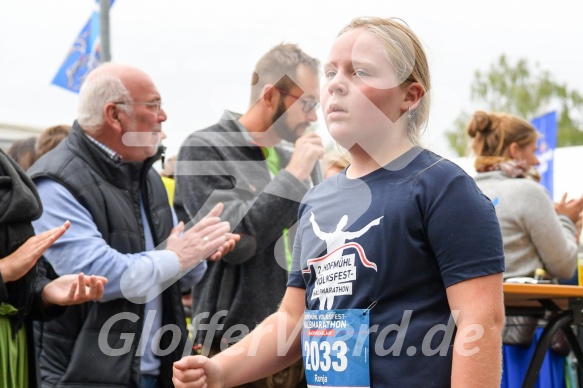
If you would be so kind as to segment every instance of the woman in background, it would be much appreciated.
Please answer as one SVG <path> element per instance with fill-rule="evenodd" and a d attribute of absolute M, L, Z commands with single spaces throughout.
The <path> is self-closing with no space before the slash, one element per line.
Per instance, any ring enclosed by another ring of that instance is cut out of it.
<path fill-rule="evenodd" d="M 502 231 L 504 243 L 506 267 L 505 278 L 524 276 L 533 276 L 536 268 L 544 268 L 549 276 L 560 278 L 568 278 L 572 276 L 576 268 L 577 244 L 580 231 L 576 226 L 583 208 L 583 196 L 576 200 L 566 201 L 566 193 L 559 203 L 554 206 L 546 191 L 538 182 L 540 178 L 535 168 L 539 163 L 535 153 L 537 146 L 538 133 L 530 123 L 517 117 L 501 113 L 489 113 L 477 111 L 468 125 L 467 132 L 473 140 L 472 147 L 476 155 L 475 167 L 478 173 L 475 179 L 479 187 L 494 203 Z"/>
<path fill-rule="evenodd" d="M 566 201 L 566 195 L 554 206 L 545 189 L 538 182 L 540 176 L 535 168 L 539 163 L 535 154 L 539 134 L 531 123 L 508 114 L 477 111 L 467 126 L 467 132 L 473 140 L 472 147 L 476 157 L 475 166 L 477 173 L 475 179 L 478 186 L 494 203 L 503 236 L 506 269 L 504 279 L 515 277 L 533 277 L 537 268 L 543 268 L 549 276 L 556 278 L 570 278 L 576 269 L 578 240 L 581 231 L 578 223 L 583 206 L 583 197 L 576 200 Z M 509 379 L 518 374 L 517 380 L 522 381 L 530 356 L 517 356 L 527 350 L 524 346 L 530 345 L 536 328 L 536 319 L 527 317 L 508 317 L 503 340 L 505 347 L 505 384 L 512 386 Z M 562 375 L 562 358 L 557 362 L 558 372 Z M 523 367 L 518 366 L 519 360 L 525 361 Z"/>

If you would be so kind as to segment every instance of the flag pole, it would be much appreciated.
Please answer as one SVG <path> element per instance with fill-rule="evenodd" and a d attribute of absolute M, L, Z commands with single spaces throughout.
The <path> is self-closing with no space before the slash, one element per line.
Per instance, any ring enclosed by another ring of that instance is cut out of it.
<path fill-rule="evenodd" d="M 109 18 L 110 0 L 99 0 L 100 4 L 100 37 L 101 45 L 100 62 L 102 63 L 109 62 L 111 59 L 110 45 L 109 22 Z"/>

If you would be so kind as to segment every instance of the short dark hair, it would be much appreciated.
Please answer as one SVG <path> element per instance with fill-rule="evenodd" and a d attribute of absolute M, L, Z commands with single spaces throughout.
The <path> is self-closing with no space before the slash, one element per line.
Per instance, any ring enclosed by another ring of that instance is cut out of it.
<path fill-rule="evenodd" d="M 257 63 L 252 78 L 251 87 L 251 104 L 253 104 L 260 98 L 263 87 L 267 84 L 272 84 L 284 90 L 289 91 L 294 84 L 294 80 L 297 74 L 297 69 L 301 64 L 311 69 L 317 76 L 320 64 L 319 60 L 308 55 L 295 44 L 283 44 L 283 43 L 271 48 Z"/>

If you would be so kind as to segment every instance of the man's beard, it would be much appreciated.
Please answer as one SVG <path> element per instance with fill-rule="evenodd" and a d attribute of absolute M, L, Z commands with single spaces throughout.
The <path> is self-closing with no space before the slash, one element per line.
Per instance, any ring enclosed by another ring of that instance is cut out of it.
<path fill-rule="evenodd" d="M 271 127 L 281 139 L 294 143 L 299 137 L 299 135 L 290 129 L 287 124 L 285 118 L 282 117 L 285 113 L 287 109 L 285 106 L 283 99 L 280 99 L 279 104 L 277 110 L 274 114 L 272 120 L 272 125 Z"/>

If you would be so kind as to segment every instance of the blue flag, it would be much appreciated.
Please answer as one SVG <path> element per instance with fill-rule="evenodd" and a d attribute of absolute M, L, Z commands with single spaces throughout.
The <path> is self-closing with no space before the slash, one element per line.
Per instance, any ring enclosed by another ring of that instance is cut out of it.
<path fill-rule="evenodd" d="M 74 92 L 78 93 L 82 83 L 88 74 L 100 64 L 100 23 L 99 0 L 96 0 L 96 7 L 91 17 L 82 30 L 72 46 L 63 64 L 52 81 L 51 83 Z M 114 0 L 110 0 L 110 6 L 113 4 Z"/>
<path fill-rule="evenodd" d="M 536 129 L 540 132 L 541 136 L 538 140 L 537 147 L 538 149 L 536 154 L 540 164 L 538 168 L 541 175 L 541 179 L 540 183 L 546 188 L 550 195 L 551 199 L 553 198 L 553 182 L 554 176 L 553 172 L 554 166 L 554 153 L 557 143 L 557 132 L 558 128 L 556 111 L 555 113 L 554 111 L 534 119 L 531 122 Z"/>

